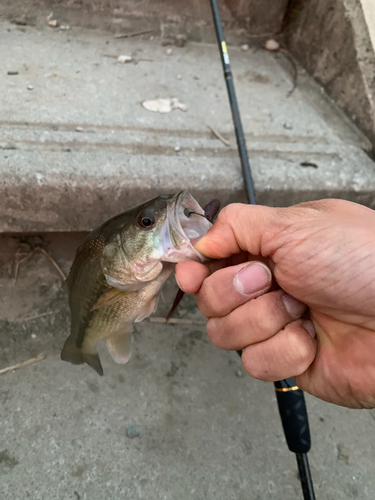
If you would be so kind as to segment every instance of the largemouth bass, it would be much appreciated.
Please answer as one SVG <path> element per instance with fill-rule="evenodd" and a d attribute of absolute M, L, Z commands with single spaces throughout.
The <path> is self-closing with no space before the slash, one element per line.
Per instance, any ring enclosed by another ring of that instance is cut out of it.
<path fill-rule="evenodd" d="M 162 286 L 174 270 L 175 263 L 186 260 L 204 261 L 204 257 L 195 250 L 193 246 L 210 228 L 213 215 L 211 211 L 218 211 L 219 207 L 217 203 L 207 205 L 208 212 L 204 211 L 191 195 L 186 190 L 174 195 L 162 195 L 123 212 L 107 221 L 90 233 L 84 242 L 78 249 L 67 282 L 71 315 L 71 333 L 62 350 L 61 359 L 76 364 L 88 363 L 100 376 L 104 374 L 97 351 L 97 345 L 100 340 L 106 339 L 107 348 L 116 363 L 126 363 L 130 358 L 133 344 L 132 323 L 139 322 L 150 315 L 156 309 L 158 296 Z"/>

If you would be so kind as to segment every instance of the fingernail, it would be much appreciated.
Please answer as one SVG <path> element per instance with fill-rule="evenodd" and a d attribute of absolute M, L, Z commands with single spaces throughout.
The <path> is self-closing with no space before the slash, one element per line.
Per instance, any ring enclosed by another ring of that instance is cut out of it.
<path fill-rule="evenodd" d="M 235 289 L 240 293 L 244 295 L 251 295 L 257 292 L 259 292 L 265 289 L 270 285 L 272 277 L 270 271 L 267 267 L 260 263 L 251 263 L 245 267 L 234 277 L 233 284 Z"/>
<path fill-rule="evenodd" d="M 312 338 L 315 339 L 316 335 L 316 332 L 313 323 L 309 320 L 307 320 L 303 322 L 302 325 L 307 331 Z"/>
<path fill-rule="evenodd" d="M 296 299 L 290 295 L 286 293 L 282 296 L 282 299 L 286 310 L 292 317 L 296 319 L 302 316 L 302 314 L 306 311 L 307 307 L 304 303 Z"/>

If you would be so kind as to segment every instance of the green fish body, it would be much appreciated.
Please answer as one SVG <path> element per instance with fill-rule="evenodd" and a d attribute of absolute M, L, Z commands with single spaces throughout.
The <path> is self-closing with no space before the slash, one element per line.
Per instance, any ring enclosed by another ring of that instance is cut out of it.
<path fill-rule="evenodd" d="M 174 270 L 175 263 L 184 260 L 192 260 L 203 261 L 203 257 L 194 250 L 193 243 L 205 234 L 212 224 L 203 217 L 189 216 L 190 213 L 204 216 L 204 211 L 186 190 L 175 195 L 163 195 L 128 210 L 107 221 L 90 233 L 84 242 L 78 249 L 67 282 L 71 315 L 71 333 L 62 349 L 61 358 L 74 364 L 86 363 L 103 376 L 103 371 L 97 351 L 98 342 L 105 339 L 109 351 L 113 359 L 119 363 L 126 363 L 130 358 L 133 344 L 132 327 L 133 322 L 138 322 L 152 314 L 156 308 L 159 293 L 164 283 Z"/>

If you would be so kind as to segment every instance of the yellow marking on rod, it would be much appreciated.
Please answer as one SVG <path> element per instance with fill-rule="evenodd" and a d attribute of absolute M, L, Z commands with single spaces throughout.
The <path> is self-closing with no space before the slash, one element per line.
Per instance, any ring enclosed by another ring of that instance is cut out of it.
<path fill-rule="evenodd" d="M 299 390 L 299 387 L 297 386 L 292 386 L 294 387 L 280 388 L 276 388 L 274 389 L 278 392 L 287 392 L 292 391 Z"/>
<path fill-rule="evenodd" d="M 222 50 L 224 53 L 228 53 L 226 43 L 225 41 L 222 41 L 221 46 L 222 44 Z"/>

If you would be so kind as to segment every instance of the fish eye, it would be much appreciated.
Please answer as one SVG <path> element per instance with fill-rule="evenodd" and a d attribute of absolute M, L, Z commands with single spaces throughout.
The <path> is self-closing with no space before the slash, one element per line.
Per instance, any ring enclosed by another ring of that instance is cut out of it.
<path fill-rule="evenodd" d="M 145 229 L 151 229 L 155 222 L 154 218 L 149 216 L 143 215 L 145 216 L 140 215 L 138 219 L 138 222 L 141 227 Z"/>

